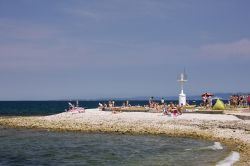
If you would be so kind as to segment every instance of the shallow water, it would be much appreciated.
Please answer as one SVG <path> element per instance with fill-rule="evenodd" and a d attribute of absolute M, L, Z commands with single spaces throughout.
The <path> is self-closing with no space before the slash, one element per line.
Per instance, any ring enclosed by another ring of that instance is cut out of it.
<path fill-rule="evenodd" d="M 193 165 L 215 165 L 215 163 L 223 159 L 231 152 L 224 145 L 222 149 L 213 149 L 214 142 L 183 138 L 177 138 L 162 136 L 134 135 L 99 134 L 92 134 L 69 132 L 51 132 L 42 130 L 20 129 L 16 129 L 0 128 L 0 165 L 176 165 L 180 166 Z"/>

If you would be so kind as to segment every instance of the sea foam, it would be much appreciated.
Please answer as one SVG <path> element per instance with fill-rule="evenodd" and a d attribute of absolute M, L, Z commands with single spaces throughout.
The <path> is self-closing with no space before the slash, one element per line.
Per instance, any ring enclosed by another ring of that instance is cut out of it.
<path fill-rule="evenodd" d="M 220 150 L 223 149 L 222 144 L 221 146 L 220 142 L 214 142 L 214 145 L 208 147 L 208 149 L 216 150 Z"/>
<path fill-rule="evenodd" d="M 240 159 L 240 154 L 237 152 L 233 151 L 230 155 L 223 160 L 217 163 L 216 166 L 230 166 L 234 164 L 234 163 Z"/>
<path fill-rule="evenodd" d="M 217 150 L 222 150 L 223 148 L 223 147 L 220 142 L 214 142 L 214 145 L 200 148 L 196 149 L 184 149 L 188 151 L 191 150 L 202 150 L 206 149 Z"/>

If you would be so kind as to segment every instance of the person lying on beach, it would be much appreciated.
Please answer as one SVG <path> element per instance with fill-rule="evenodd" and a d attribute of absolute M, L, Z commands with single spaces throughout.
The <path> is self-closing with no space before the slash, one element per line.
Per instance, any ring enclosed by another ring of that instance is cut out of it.
<path fill-rule="evenodd" d="M 85 111 L 86 110 L 82 107 L 78 107 L 78 102 L 76 106 L 73 104 L 69 102 L 68 101 L 69 108 L 65 110 L 66 112 L 79 113 L 84 113 Z"/>
<path fill-rule="evenodd" d="M 73 106 L 75 107 L 70 107 L 67 111 L 66 109 L 67 112 L 78 113 L 84 113 L 85 112 L 85 108 L 81 107 L 77 107 Z"/>
<path fill-rule="evenodd" d="M 113 114 L 120 113 L 122 112 L 121 109 L 117 107 L 113 107 L 112 109 L 111 107 L 111 110 Z"/>

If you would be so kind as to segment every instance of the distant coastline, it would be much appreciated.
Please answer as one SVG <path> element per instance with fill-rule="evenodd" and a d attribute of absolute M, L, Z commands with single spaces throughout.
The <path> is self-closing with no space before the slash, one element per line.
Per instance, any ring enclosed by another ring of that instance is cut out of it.
<path fill-rule="evenodd" d="M 8 99 L 0 99 L 0 101 L 73 101 L 77 100 L 86 101 L 107 100 L 139 100 L 137 101 L 143 100 L 147 100 L 152 96 L 153 96 L 155 100 L 161 100 L 161 98 L 164 98 L 166 100 L 178 100 L 178 94 L 174 95 L 170 95 L 168 96 L 162 95 L 164 96 L 156 95 L 147 95 L 137 96 L 119 97 L 110 96 L 102 97 L 92 97 L 88 98 L 84 97 L 73 97 L 65 98 L 47 99 L 12 99 L 14 100 Z M 224 100 L 228 100 L 230 96 L 235 94 L 244 95 L 250 94 L 250 90 L 249 92 L 224 92 L 226 93 L 218 92 L 214 92 L 215 96 L 220 98 Z M 201 94 L 191 95 L 190 96 L 187 92 L 187 100 L 191 101 L 194 100 L 202 100 L 201 98 Z"/>
<path fill-rule="evenodd" d="M 224 100 L 228 100 L 231 95 L 236 94 L 250 94 L 250 92 L 230 92 L 226 93 L 214 93 L 216 97 L 218 97 Z M 147 100 L 152 96 L 136 96 L 138 97 L 134 97 L 114 98 L 112 99 L 119 100 Z M 153 96 L 155 100 L 161 100 L 161 98 L 163 98 L 167 100 L 178 100 L 178 95 L 174 96 L 170 95 L 172 96 L 160 96 L 156 95 L 158 96 Z M 202 100 L 201 97 L 201 95 L 188 95 L 187 93 L 187 100 Z M 107 98 L 97 98 L 93 100 L 96 100 L 103 99 L 108 100 L 113 98 L 111 97 Z"/>

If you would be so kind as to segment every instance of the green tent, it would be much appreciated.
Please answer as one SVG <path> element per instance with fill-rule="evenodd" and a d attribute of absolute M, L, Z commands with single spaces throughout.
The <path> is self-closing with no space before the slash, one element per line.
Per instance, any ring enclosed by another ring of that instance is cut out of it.
<path fill-rule="evenodd" d="M 225 110 L 225 106 L 223 102 L 224 101 L 222 101 L 219 99 L 217 99 L 217 100 L 214 106 L 213 105 L 213 110 Z"/>

